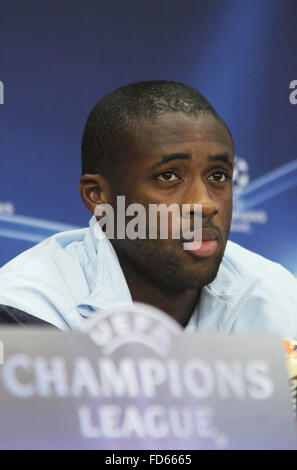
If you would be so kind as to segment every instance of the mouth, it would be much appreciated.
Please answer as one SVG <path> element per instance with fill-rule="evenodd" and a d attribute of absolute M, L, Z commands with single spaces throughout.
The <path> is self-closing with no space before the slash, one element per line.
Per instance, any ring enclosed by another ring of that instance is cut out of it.
<path fill-rule="evenodd" d="M 200 258 L 207 258 L 212 256 L 217 250 L 219 244 L 218 239 L 219 239 L 217 231 L 215 231 L 212 229 L 203 229 L 202 234 L 202 241 L 194 241 L 182 240 L 183 244 L 183 249 L 193 255 Z"/>

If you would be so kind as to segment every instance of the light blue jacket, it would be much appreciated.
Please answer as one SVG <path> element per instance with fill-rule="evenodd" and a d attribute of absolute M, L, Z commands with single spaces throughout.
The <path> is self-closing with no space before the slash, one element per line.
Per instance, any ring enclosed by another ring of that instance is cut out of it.
<path fill-rule="evenodd" d="M 46 321 L 64 330 L 80 328 L 88 317 L 93 317 L 107 308 L 133 302 L 116 254 L 110 242 L 103 234 L 96 219 L 92 217 L 88 228 L 60 233 L 49 238 L 13 259 L 0 270 L 0 303 L 17 308 Z M 229 241 L 216 278 L 213 282 L 202 289 L 200 299 L 186 329 L 190 331 L 221 332 L 271 333 L 285 337 L 297 338 L 297 282 L 293 275 L 280 265 L 272 262 Z"/>

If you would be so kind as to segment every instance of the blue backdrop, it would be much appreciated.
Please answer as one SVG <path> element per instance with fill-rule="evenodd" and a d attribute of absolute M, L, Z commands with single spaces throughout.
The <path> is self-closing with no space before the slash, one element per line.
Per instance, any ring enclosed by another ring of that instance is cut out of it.
<path fill-rule="evenodd" d="M 253 250 L 281 263 L 297 275 L 296 215 L 297 175 L 297 108 L 296 104 L 297 70 L 297 15 L 296 0 L 212 0 L 208 2 L 196 0 L 151 0 L 147 2 L 136 0 L 53 0 L 42 2 L 35 0 L 0 0 L 0 79 L 3 85 L 0 89 L 1 174 L 0 205 L 0 265 L 42 239 L 69 226 L 86 226 L 90 215 L 82 204 L 77 189 L 80 173 L 80 144 L 83 127 L 89 110 L 103 95 L 126 83 L 146 79 L 169 79 L 185 82 L 200 90 L 210 101 L 228 124 L 234 136 L 237 158 L 235 181 L 235 210 L 230 238 Z"/>

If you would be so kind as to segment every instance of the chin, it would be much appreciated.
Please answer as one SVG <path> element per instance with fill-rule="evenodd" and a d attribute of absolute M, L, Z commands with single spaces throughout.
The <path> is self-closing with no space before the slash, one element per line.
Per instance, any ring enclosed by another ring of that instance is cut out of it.
<path fill-rule="evenodd" d="M 180 284 L 186 284 L 188 287 L 188 289 L 194 289 L 201 288 L 206 285 L 210 284 L 216 277 L 220 266 L 223 254 L 219 253 L 215 259 L 203 259 L 199 260 L 199 265 L 197 265 L 193 268 L 184 269 L 182 273 L 177 274 L 176 278 L 182 280 Z"/>
<path fill-rule="evenodd" d="M 160 272 L 159 270 L 155 270 L 154 277 L 155 281 L 157 280 L 159 284 L 163 284 L 164 288 L 171 291 L 180 292 L 188 290 L 197 290 L 209 284 L 216 278 L 220 263 L 216 263 L 214 266 L 213 262 L 211 266 L 199 266 L 199 269 L 195 268 L 196 269 L 188 269 L 183 266 L 176 267 L 175 271 L 167 269 Z M 165 272 L 167 274 L 164 276 Z"/>

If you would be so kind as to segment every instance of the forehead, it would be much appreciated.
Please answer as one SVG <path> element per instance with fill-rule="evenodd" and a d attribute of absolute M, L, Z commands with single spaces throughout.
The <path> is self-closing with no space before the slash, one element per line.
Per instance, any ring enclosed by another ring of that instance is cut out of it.
<path fill-rule="evenodd" d="M 215 117 L 209 114 L 202 114 L 197 117 L 189 116 L 182 113 L 169 113 L 160 116 L 152 122 L 147 120 L 141 121 L 135 140 L 136 153 L 144 156 L 149 153 L 153 153 L 172 149 L 176 147 L 184 147 L 184 150 L 193 146 L 204 148 L 205 146 L 220 147 L 233 154 L 233 143 L 229 134 L 224 124 Z"/>

